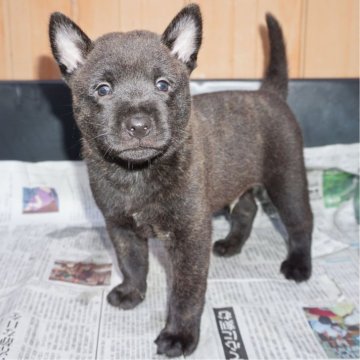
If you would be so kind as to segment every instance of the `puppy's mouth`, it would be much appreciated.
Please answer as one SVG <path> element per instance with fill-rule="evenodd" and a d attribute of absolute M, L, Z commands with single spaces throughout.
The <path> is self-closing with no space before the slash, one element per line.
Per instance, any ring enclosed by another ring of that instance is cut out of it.
<path fill-rule="evenodd" d="M 118 156 L 122 159 L 129 162 L 136 163 L 140 163 L 149 161 L 161 155 L 162 151 L 161 149 L 152 148 L 148 147 L 139 147 L 135 148 L 127 149 L 121 151 Z"/>

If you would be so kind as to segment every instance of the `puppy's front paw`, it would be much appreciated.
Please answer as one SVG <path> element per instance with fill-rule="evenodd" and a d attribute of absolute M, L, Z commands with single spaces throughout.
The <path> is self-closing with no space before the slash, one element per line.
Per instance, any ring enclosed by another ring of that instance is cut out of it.
<path fill-rule="evenodd" d="M 213 253 L 218 256 L 227 257 L 228 257 L 232 256 L 241 252 L 241 248 L 237 242 L 232 241 L 225 239 L 223 240 L 219 240 L 214 243 L 213 248 Z"/>
<path fill-rule="evenodd" d="M 282 262 L 280 270 L 284 275 L 286 279 L 290 279 L 294 280 L 298 282 L 304 281 L 309 279 L 311 275 L 311 261 L 310 257 L 302 256 L 291 256 L 286 260 Z"/>
<path fill-rule="evenodd" d="M 190 355 L 195 349 L 197 345 L 199 336 L 198 334 L 195 336 L 191 334 L 185 333 L 181 333 L 173 334 L 169 332 L 164 329 L 160 334 L 155 341 L 157 345 L 157 354 L 163 354 L 169 357 L 178 357 L 184 355 Z"/>
<path fill-rule="evenodd" d="M 113 306 L 118 307 L 125 310 L 132 309 L 145 299 L 145 295 L 136 288 L 125 284 L 120 284 L 111 290 L 111 292 L 107 295 L 107 299 L 109 303 Z"/>

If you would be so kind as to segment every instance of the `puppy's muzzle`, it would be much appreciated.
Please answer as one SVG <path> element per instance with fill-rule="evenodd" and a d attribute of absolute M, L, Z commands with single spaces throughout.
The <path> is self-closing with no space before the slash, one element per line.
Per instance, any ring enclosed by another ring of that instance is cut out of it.
<path fill-rule="evenodd" d="M 142 114 L 138 114 L 140 115 L 135 115 L 129 118 L 125 121 L 125 126 L 126 130 L 130 135 L 130 136 L 134 137 L 138 139 L 141 139 L 148 135 L 151 131 L 152 127 L 152 123 L 151 119 L 147 116 Z"/>

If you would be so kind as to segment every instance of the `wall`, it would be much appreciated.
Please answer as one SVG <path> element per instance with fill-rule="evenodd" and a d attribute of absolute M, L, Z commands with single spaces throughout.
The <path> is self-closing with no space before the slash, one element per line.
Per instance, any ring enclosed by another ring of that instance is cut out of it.
<path fill-rule="evenodd" d="M 359 0 L 195 0 L 201 5 L 204 21 L 204 39 L 197 67 L 192 78 L 257 78 L 262 75 L 266 58 L 264 54 L 268 46 L 264 30 L 264 16 L 267 11 L 272 12 L 281 22 L 287 43 L 291 78 L 355 77 L 359 77 Z M 125 31 L 139 28 L 162 32 L 175 14 L 189 0 L 0 0 L 0 79 L 59 79 L 59 72 L 50 55 L 47 30 L 49 14 L 54 11 L 60 11 L 72 18 L 93 38 L 110 31 Z"/>

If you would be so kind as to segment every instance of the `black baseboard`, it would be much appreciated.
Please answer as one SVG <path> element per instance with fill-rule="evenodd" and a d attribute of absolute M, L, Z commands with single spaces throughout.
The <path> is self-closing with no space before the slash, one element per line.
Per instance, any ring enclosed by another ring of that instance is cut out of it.
<path fill-rule="evenodd" d="M 80 135 L 72 116 L 71 97 L 69 89 L 62 81 L 0 81 L 0 160 L 42 161 L 47 160 L 80 160 Z M 305 146 L 317 146 L 336 143 L 350 143 L 359 142 L 359 79 L 329 79 L 327 80 L 291 80 L 289 86 L 289 96 L 288 101 L 298 120 L 303 131 Z M 258 88 L 259 81 L 237 80 L 209 80 L 205 81 L 192 81 L 193 92 L 205 92 L 217 90 Z"/>

